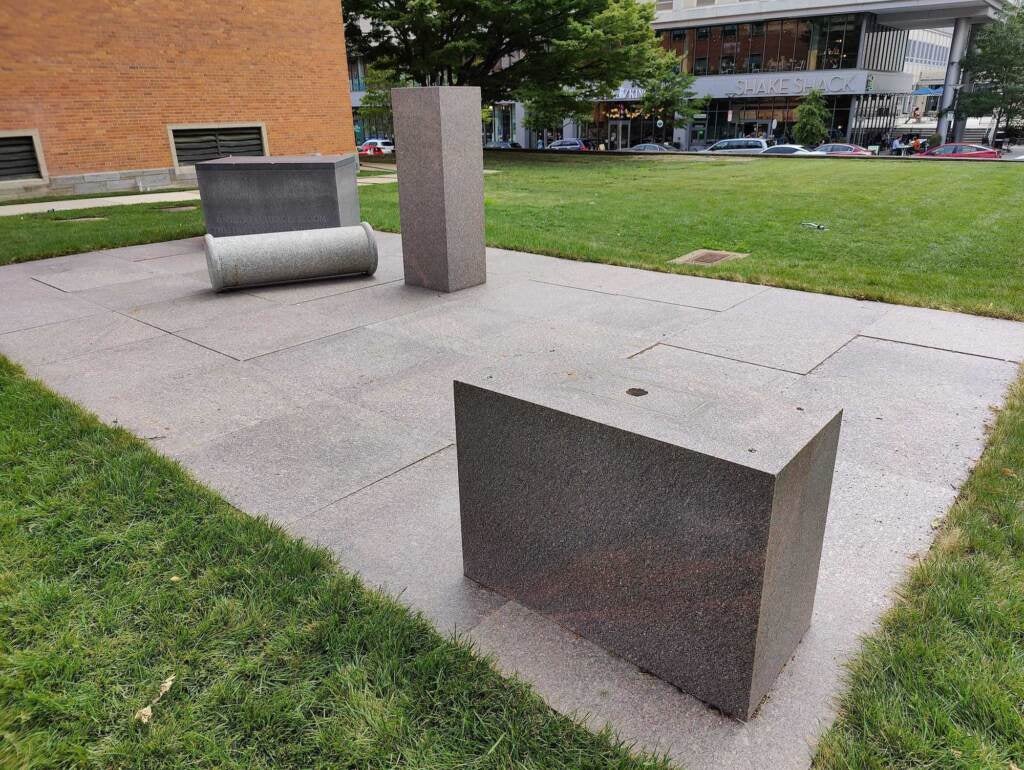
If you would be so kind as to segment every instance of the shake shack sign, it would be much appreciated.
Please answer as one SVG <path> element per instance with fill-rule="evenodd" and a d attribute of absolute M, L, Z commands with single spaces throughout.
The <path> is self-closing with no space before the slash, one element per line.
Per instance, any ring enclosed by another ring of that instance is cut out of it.
<path fill-rule="evenodd" d="M 725 95 L 729 96 L 794 95 L 802 95 L 816 89 L 829 94 L 850 94 L 857 93 L 853 76 L 831 75 L 833 76 L 785 76 L 765 78 L 736 78 L 735 89 Z"/>
<path fill-rule="evenodd" d="M 696 91 L 711 98 L 783 96 L 801 96 L 816 89 L 826 94 L 835 96 L 871 93 L 876 87 L 875 74 L 864 70 L 843 70 L 829 72 L 769 73 L 742 75 L 723 75 L 699 77 L 695 85 Z"/>

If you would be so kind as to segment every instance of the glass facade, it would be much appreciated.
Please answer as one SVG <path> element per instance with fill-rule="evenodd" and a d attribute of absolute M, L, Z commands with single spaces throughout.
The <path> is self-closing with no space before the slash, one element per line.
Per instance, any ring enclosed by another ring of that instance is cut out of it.
<path fill-rule="evenodd" d="M 781 97 L 714 99 L 709 101 L 705 112 L 694 120 L 690 137 L 691 147 L 702 147 L 726 138 L 757 137 L 780 143 L 791 143 L 793 126 L 796 120 L 795 111 L 800 101 L 799 97 Z M 830 113 L 829 137 L 833 139 L 841 139 L 846 136 L 849 128 L 852 96 L 826 96 L 826 100 Z"/>
<path fill-rule="evenodd" d="M 662 46 L 678 54 L 685 72 L 700 76 L 705 75 L 850 69 L 857 67 L 862 29 L 862 15 L 848 14 L 812 18 L 786 19 L 670 30 L 662 32 Z"/>
<path fill-rule="evenodd" d="M 580 137 L 591 140 L 596 148 L 603 144 L 607 150 L 625 149 L 642 143 L 668 144 L 672 142 L 674 126 L 673 121 L 645 113 L 639 102 L 601 102 L 596 104 L 592 122 L 580 126 Z"/>

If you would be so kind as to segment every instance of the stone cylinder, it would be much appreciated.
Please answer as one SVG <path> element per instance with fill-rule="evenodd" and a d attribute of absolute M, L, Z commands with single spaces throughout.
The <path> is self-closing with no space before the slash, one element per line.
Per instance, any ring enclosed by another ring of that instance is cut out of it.
<path fill-rule="evenodd" d="M 205 242 L 208 269 L 212 287 L 218 291 L 356 274 L 374 275 L 378 264 L 378 254 L 375 235 L 369 224 L 364 222 L 357 226 L 221 237 L 206 235 Z"/>

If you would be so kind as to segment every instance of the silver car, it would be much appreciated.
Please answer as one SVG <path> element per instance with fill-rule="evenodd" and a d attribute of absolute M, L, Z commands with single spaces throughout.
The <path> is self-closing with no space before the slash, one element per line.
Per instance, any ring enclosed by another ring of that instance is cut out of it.
<path fill-rule="evenodd" d="M 759 154 L 765 151 L 769 146 L 766 140 L 762 139 L 745 138 L 743 139 L 731 139 L 721 140 L 705 150 L 706 153 L 731 154 Z"/>

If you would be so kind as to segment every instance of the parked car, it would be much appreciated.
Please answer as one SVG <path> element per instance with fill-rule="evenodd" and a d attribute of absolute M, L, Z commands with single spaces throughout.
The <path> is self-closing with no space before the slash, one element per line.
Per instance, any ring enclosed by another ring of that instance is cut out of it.
<path fill-rule="evenodd" d="M 840 143 L 827 143 L 821 145 L 814 150 L 814 154 L 845 157 L 872 157 L 873 153 L 869 150 L 863 147 L 857 145 Z"/>
<path fill-rule="evenodd" d="M 389 155 L 395 153 L 395 146 L 393 141 L 385 139 L 371 139 L 366 141 L 359 147 L 358 154 L 362 157 L 370 158 L 375 156 L 378 157 L 385 155 Z"/>
<path fill-rule="evenodd" d="M 589 151 L 593 149 L 586 140 L 578 139 L 564 139 L 555 141 L 548 145 L 547 149 L 558 151 Z"/>
<path fill-rule="evenodd" d="M 923 153 L 918 157 L 935 158 L 1000 159 L 1000 154 L 998 150 L 980 145 L 950 143 L 938 146 Z"/>
<path fill-rule="evenodd" d="M 506 141 L 489 141 L 483 145 L 483 149 L 501 149 L 505 150 L 513 148 L 513 143 Z"/>
<path fill-rule="evenodd" d="M 814 154 L 804 146 L 792 144 L 779 144 L 768 148 L 761 152 L 762 155 L 778 155 L 782 156 L 801 155 L 805 156 Z"/>
<path fill-rule="evenodd" d="M 619 151 L 624 152 L 660 153 L 667 153 L 676 151 L 672 148 L 654 143 L 641 143 Z"/>
<path fill-rule="evenodd" d="M 729 139 L 720 141 L 703 151 L 707 153 L 748 154 L 759 154 L 765 151 L 769 146 L 766 140 L 753 138 L 744 138 L 742 139 Z"/>

